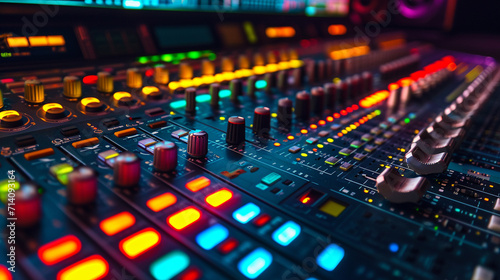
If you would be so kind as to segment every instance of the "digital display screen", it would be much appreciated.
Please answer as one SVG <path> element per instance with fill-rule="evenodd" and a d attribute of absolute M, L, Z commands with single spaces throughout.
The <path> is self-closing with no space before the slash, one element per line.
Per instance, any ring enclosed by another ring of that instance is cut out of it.
<path fill-rule="evenodd" d="M 130 55 L 138 55 L 143 53 L 143 46 L 136 30 L 132 28 L 124 28 L 122 29 L 90 29 L 89 34 L 97 57 L 123 56 Z"/>
<path fill-rule="evenodd" d="M 0 61 L 22 61 L 31 59 L 35 56 L 37 60 L 53 60 L 70 57 L 78 58 L 82 56 L 81 52 L 73 32 L 70 28 L 61 28 L 53 29 L 47 28 L 41 29 L 36 32 L 22 32 L 22 30 L 0 28 Z"/>
<path fill-rule="evenodd" d="M 156 37 L 158 44 L 161 49 L 172 49 L 184 47 L 199 47 L 211 45 L 214 43 L 214 40 L 212 32 L 208 26 L 204 25 L 194 25 L 190 26 L 159 26 L 154 28 L 155 37 Z"/>
<path fill-rule="evenodd" d="M 175 10 L 173 11 L 194 10 L 217 13 L 226 12 L 260 12 L 283 13 L 305 14 L 309 16 L 346 16 L 349 10 L 349 0 L 223 0 L 225 1 L 217 0 L 0 0 L 0 3 L 44 4 L 49 5 L 74 6 L 80 6 L 102 8 L 115 8 L 145 10 Z"/>

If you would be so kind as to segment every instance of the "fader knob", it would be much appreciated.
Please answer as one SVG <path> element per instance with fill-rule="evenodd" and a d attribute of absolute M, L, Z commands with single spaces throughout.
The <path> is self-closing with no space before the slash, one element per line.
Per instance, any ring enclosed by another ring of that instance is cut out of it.
<path fill-rule="evenodd" d="M 250 76 L 247 81 L 247 95 L 251 98 L 253 99 L 256 98 L 255 91 L 256 93 L 256 85 L 257 77 L 255 76 Z"/>
<path fill-rule="evenodd" d="M 289 128 L 291 126 L 292 122 L 292 118 L 293 104 L 292 100 L 291 100 L 287 98 L 280 98 L 278 102 L 278 111 L 277 115 L 278 123 L 279 127 Z"/>
<path fill-rule="evenodd" d="M 177 152 L 178 148 L 175 143 L 169 141 L 165 141 L 159 143 L 154 146 L 154 160 L 153 165 L 155 169 L 162 172 L 166 172 L 174 170 L 177 166 Z"/>
<path fill-rule="evenodd" d="M 322 115 L 325 106 L 324 101 L 325 103 L 325 96 L 324 89 L 321 87 L 316 87 L 311 89 L 311 100 L 312 110 L 314 114 L 319 116 Z"/>
<path fill-rule="evenodd" d="M 231 94 L 230 98 L 231 102 L 235 103 L 238 102 L 238 96 L 242 95 L 242 84 L 241 80 L 237 79 L 235 79 L 230 81 L 229 87 Z"/>
<path fill-rule="evenodd" d="M 239 69 L 249 69 L 250 67 L 250 62 L 247 56 L 245 55 L 240 55 L 238 58 L 238 65 Z"/>
<path fill-rule="evenodd" d="M 37 104 L 44 102 L 45 99 L 44 90 L 43 84 L 38 80 L 27 80 L 25 83 L 24 97 L 25 99 L 28 103 Z"/>
<path fill-rule="evenodd" d="M 91 168 L 85 166 L 81 166 L 76 168 L 75 170 L 68 174 L 67 194 L 67 198 L 70 203 L 79 205 L 91 203 L 94 201 L 97 195 L 97 176 L 95 171 Z"/>
<path fill-rule="evenodd" d="M 110 73 L 106 72 L 98 72 L 97 75 L 98 78 L 97 83 L 97 90 L 100 92 L 105 93 L 109 93 L 113 92 L 114 88 L 114 82 L 113 78 Z"/>
<path fill-rule="evenodd" d="M 158 84 L 167 84 L 169 81 L 169 71 L 165 65 L 160 65 L 155 67 L 154 76 L 154 81 Z"/>
<path fill-rule="evenodd" d="M 185 111 L 191 113 L 195 113 L 196 109 L 196 90 L 194 87 L 190 87 L 185 90 L 185 98 L 186 104 Z"/>
<path fill-rule="evenodd" d="M 334 83 L 327 83 L 324 85 L 325 97 L 325 105 L 326 109 L 334 110 L 336 105 L 336 100 L 337 96 L 336 92 L 337 88 Z"/>
<path fill-rule="evenodd" d="M 129 152 L 124 152 L 117 156 L 114 163 L 113 167 L 114 171 L 114 180 L 115 184 L 121 187 L 131 187 L 135 186 L 139 183 L 141 171 L 140 162 L 139 158 L 133 153 Z"/>
<path fill-rule="evenodd" d="M 226 136 L 226 142 L 231 145 L 238 145 L 244 142 L 245 140 L 245 118 L 244 118 L 240 116 L 233 116 L 228 119 L 227 131 Z"/>
<path fill-rule="evenodd" d="M 279 72 L 278 73 L 277 84 L 277 88 L 281 91 L 285 91 L 288 87 L 288 72 L 284 70 L 283 70 Z"/>
<path fill-rule="evenodd" d="M 208 133 L 204 131 L 200 130 L 193 130 L 189 132 L 188 139 L 187 152 L 190 157 L 197 158 L 202 158 L 206 156 L 208 152 Z"/>
<path fill-rule="evenodd" d="M 82 87 L 81 82 L 79 78 L 75 76 L 65 76 L 63 80 L 63 96 L 69 99 L 77 99 L 81 97 L 82 95 Z"/>
<path fill-rule="evenodd" d="M 218 108 L 220 97 L 219 99 L 220 85 L 217 83 L 215 83 L 210 85 L 209 91 L 211 99 L 210 102 L 210 106 L 212 106 L 214 108 Z"/>
<path fill-rule="evenodd" d="M 297 119 L 302 120 L 308 120 L 310 116 L 310 96 L 307 92 L 303 91 L 300 92 L 296 94 L 295 113 Z"/>
<path fill-rule="evenodd" d="M 126 70 L 127 75 L 127 79 L 126 81 L 127 87 L 132 88 L 141 88 L 143 83 L 142 79 L 142 75 L 137 68 L 130 68 Z"/>
<path fill-rule="evenodd" d="M 265 136 L 269 134 L 270 130 L 270 119 L 271 121 L 270 115 L 270 111 L 268 107 L 256 107 L 254 111 L 253 127 L 252 128 L 254 133 L 260 136 Z"/>
<path fill-rule="evenodd" d="M 38 186 L 34 183 L 28 182 L 21 184 L 19 189 L 15 191 L 15 211 L 15 216 L 17 219 L 16 224 L 21 227 L 29 227 L 34 225 L 38 223 L 41 218 L 42 211 L 41 204 L 41 200 L 40 196 L 38 192 Z"/>

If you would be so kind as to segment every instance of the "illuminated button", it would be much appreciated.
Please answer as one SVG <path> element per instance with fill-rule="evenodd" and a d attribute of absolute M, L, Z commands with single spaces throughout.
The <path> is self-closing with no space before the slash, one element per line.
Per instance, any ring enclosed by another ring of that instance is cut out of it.
<path fill-rule="evenodd" d="M 109 265 L 106 260 L 99 255 L 93 255 L 69 266 L 60 271 L 57 276 L 57 280 L 94 280 L 101 279 L 107 275 L 109 271 Z"/>
<path fill-rule="evenodd" d="M 100 227 L 103 232 L 109 236 L 115 235 L 116 234 L 130 227 L 135 224 L 135 218 L 131 213 L 127 212 L 122 212 L 104 220 L 100 223 Z"/>
<path fill-rule="evenodd" d="M 5 110 L 7 111 L 0 112 L 0 123 L 1 127 L 6 128 L 11 128 L 18 127 L 23 125 L 22 115 L 21 114 L 14 110 Z"/>
<path fill-rule="evenodd" d="M 114 133 L 115 136 L 119 138 L 121 138 L 137 134 L 137 129 L 135 128 L 131 128 L 123 130 L 122 130 L 115 132 Z"/>
<path fill-rule="evenodd" d="M 157 87 L 153 86 L 146 86 L 142 89 L 142 92 L 147 98 L 152 99 L 156 99 L 154 100 L 161 99 L 162 94 L 160 90 Z"/>
<path fill-rule="evenodd" d="M 113 150 L 108 150 L 98 154 L 98 159 L 110 166 L 112 167 L 115 160 L 115 159 L 119 154 L 117 151 Z"/>
<path fill-rule="evenodd" d="M 210 185 L 211 181 L 207 178 L 203 176 L 186 183 L 186 188 L 193 192 L 197 192 L 206 187 Z"/>
<path fill-rule="evenodd" d="M 92 84 L 96 84 L 98 79 L 97 75 L 88 75 L 83 78 L 83 83 L 88 85 Z"/>
<path fill-rule="evenodd" d="M 329 157 L 329 158 L 325 160 L 325 164 L 326 163 L 330 165 L 334 165 L 340 161 L 341 160 L 335 157 Z"/>
<path fill-rule="evenodd" d="M 160 235 L 157 231 L 152 228 L 147 228 L 140 231 L 122 240 L 119 245 L 121 252 L 129 258 L 133 259 L 144 253 L 159 244 L 161 239 Z"/>
<path fill-rule="evenodd" d="M 54 150 L 51 148 L 46 148 L 48 149 L 44 149 L 31 152 L 24 154 L 24 158 L 29 161 L 34 160 L 52 155 L 54 154 Z"/>
<path fill-rule="evenodd" d="M 92 137 L 94 138 L 91 138 L 74 142 L 72 144 L 73 147 L 77 149 L 89 146 L 97 145 L 99 143 L 99 139 L 96 137 Z"/>
<path fill-rule="evenodd" d="M 343 258 L 345 253 L 344 249 L 339 246 L 335 244 L 330 244 L 318 255 L 316 260 L 318 265 L 324 269 L 328 271 L 333 271 L 341 261 Z"/>
<path fill-rule="evenodd" d="M 221 243 L 222 242 L 228 237 L 229 233 L 228 229 L 225 227 L 219 224 L 215 224 L 200 233 L 196 236 L 196 241 L 199 246 L 206 250 L 210 250 Z"/>
<path fill-rule="evenodd" d="M 144 139 L 138 142 L 138 146 L 151 153 L 153 153 L 154 149 L 154 145 L 158 143 L 157 141 L 151 138 L 146 138 L 148 139 Z"/>
<path fill-rule="evenodd" d="M 76 237 L 72 235 L 69 235 L 64 237 L 60 238 L 40 247 L 38 251 L 38 255 L 41 261 L 46 265 L 51 265 L 55 264 L 76 254 L 81 250 L 81 244 L 80 240 Z"/>
<path fill-rule="evenodd" d="M 238 264 L 238 268 L 241 273 L 246 277 L 250 279 L 255 279 L 261 274 L 271 265 L 273 258 L 271 254 L 266 250 L 262 248 L 257 248 L 242 259 Z"/>
<path fill-rule="evenodd" d="M 232 198 L 233 194 L 230 190 L 224 188 L 206 197 L 205 201 L 210 205 L 214 207 L 217 207 L 223 204 Z"/>
<path fill-rule="evenodd" d="M 98 99 L 93 97 L 86 97 L 88 98 L 83 98 L 81 101 L 81 103 L 83 107 L 86 112 L 96 113 L 104 111 L 105 107 L 106 108 L 105 104 Z"/>
<path fill-rule="evenodd" d="M 177 275 L 183 271 L 189 266 L 190 262 L 189 256 L 179 250 L 175 250 L 161 257 L 152 263 L 150 267 L 150 272 L 155 279 L 160 280 L 172 279 Z"/>
<path fill-rule="evenodd" d="M 300 235 L 301 229 L 300 225 L 292 221 L 288 221 L 276 230 L 273 232 L 272 237 L 275 242 L 283 246 L 287 246 L 288 245 Z"/>
<path fill-rule="evenodd" d="M 66 185 L 68 182 L 68 174 L 72 172 L 75 169 L 70 164 L 66 163 L 62 163 L 62 164 L 55 165 L 50 167 L 49 171 L 54 177 L 58 179 L 58 180 L 61 184 Z"/>
<path fill-rule="evenodd" d="M 213 62 L 207 59 L 205 59 L 202 61 L 201 68 L 201 72 L 202 76 L 213 76 L 215 73 L 215 67 Z"/>
<path fill-rule="evenodd" d="M 240 208 L 234 211 L 232 215 L 234 219 L 243 224 L 247 223 L 258 215 L 259 215 L 261 211 L 259 207 L 253 203 L 248 203 L 246 204 Z"/>
<path fill-rule="evenodd" d="M 137 102 L 129 92 L 121 91 L 113 94 L 113 99 L 116 105 L 121 106 L 131 106 L 135 104 Z"/>
<path fill-rule="evenodd" d="M 180 79 L 182 80 L 191 79 L 193 78 L 193 68 L 187 63 L 180 63 L 179 66 L 179 71 L 178 69 L 179 74 L 178 74 Z"/>
<path fill-rule="evenodd" d="M 267 175 L 261 179 L 261 182 L 267 185 L 272 185 L 277 182 L 281 179 L 281 175 L 278 174 L 274 172 Z"/>
<path fill-rule="evenodd" d="M 45 114 L 46 119 L 60 119 L 66 117 L 69 113 L 61 104 L 55 103 L 49 103 L 44 105 L 43 105 L 42 109 Z"/>
<path fill-rule="evenodd" d="M 219 252 L 220 252 L 223 254 L 227 254 L 236 248 L 239 244 L 239 243 L 236 239 L 232 238 L 229 238 L 221 244 L 218 248 Z"/>
<path fill-rule="evenodd" d="M 176 203 L 177 199 L 176 196 L 170 193 L 164 193 L 148 200 L 146 204 L 152 211 L 157 212 L 167 208 L 172 205 Z"/>
<path fill-rule="evenodd" d="M 201 216 L 201 212 L 197 209 L 196 208 L 191 206 L 184 209 L 174 214 L 167 218 L 167 221 L 169 225 L 173 228 L 177 230 L 181 230 L 199 220 Z"/>
<path fill-rule="evenodd" d="M 271 220 L 271 216 L 267 214 L 263 214 L 258 217 L 252 222 L 255 226 L 260 227 L 261 227 L 266 224 Z"/>
<path fill-rule="evenodd" d="M 0 280 L 12 280 L 12 274 L 10 272 L 5 266 L 1 265 L 0 266 Z"/>
<path fill-rule="evenodd" d="M 12 183 L 8 179 L 4 179 L 6 180 L 0 181 L 0 201 L 6 204 L 7 198 L 8 198 L 9 190 L 10 189 L 18 190 L 20 188 L 20 184 L 17 180 Z"/>

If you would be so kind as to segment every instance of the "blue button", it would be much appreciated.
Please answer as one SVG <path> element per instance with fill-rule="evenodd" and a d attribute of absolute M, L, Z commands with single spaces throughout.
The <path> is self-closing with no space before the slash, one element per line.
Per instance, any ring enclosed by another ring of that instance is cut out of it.
<path fill-rule="evenodd" d="M 259 207 L 253 203 L 247 203 L 247 204 L 238 209 L 233 212 L 233 218 L 243 224 L 247 223 L 258 215 L 259 215 L 261 211 Z"/>
<path fill-rule="evenodd" d="M 238 264 L 238 268 L 241 273 L 246 277 L 250 279 L 255 279 L 269 267 L 272 262 L 272 255 L 266 250 L 262 248 L 257 248 L 241 260 Z"/>
<path fill-rule="evenodd" d="M 212 226 L 203 231 L 196 236 L 196 241 L 200 247 L 201 247 L 206 250 L 209 250 L 213 248 L 219 244 L 223 241 L 228 237 L 229 233 L 227 228 L 219 224 L 216 224 Z"/>
<path fill-rule="evenodd" d="M 333 271 L 337 266 L 343 258 L 345 253 L 344 249 L 339 246 L 335 244 L 330 244 L 318 255 L 317 260 L 317 264 L 324 269 L 328 271 Z"/>
<path fill-rule="evenodd" d="M 150 271 L 154 278 L 160 280 L 166 280 L 171 279 L 180 273 L 188 267 L 190 263 L 190 259 L 185 253 L 178 250 L 175 250 L 165 255 L 152 263 L 150 267 Z"/>
<path fill-rule="evenodd" d="M 288 221 L 276 230 L 274 232 L 272 235 L 273 240 L 279 244 L 283 246 L 287 246 L 288 245 L 300 235 L 301 229 L 300 225 L 292 221 Z"/>

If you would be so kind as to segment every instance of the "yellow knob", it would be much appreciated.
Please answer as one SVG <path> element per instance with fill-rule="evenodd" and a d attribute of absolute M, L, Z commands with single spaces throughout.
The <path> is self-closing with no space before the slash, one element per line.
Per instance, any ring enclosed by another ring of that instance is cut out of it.
<path fill-rule="evenodd" d="M 267 54 L 267 63 L 270 64 L 275 64 L 277 63 L 277 59 L 275 53 L 273 51 L 269 51 Z"/>
<path fill-rule="evenodd" d="M 127 86 L 130 88 L 141 88 L 142 86 L 143 81 L 142 80 L 142 75 L 137 68 L 131 68 L 127 69 Z"/>
<path fill-rule="evenodd" d="M 4 105 L 3 100 L 3 95 L 1 89 L 0 90 L 0 107 L 1 109 Z"/>
<path fill-rule="evenodd" d="M 66 98 L 73 99 L 77 99 L 81 97 L 82 95 L 82 87 L 81 82 L 79 78 L 75 76 L 65 76 L 63 80 L 63 94 Z"/>
<path fill-rule="evenodd" d="M 45 98 L 44 93 L 44 88 L 42 83 L 38 80 L 27 80 L 25 83 L 24 97 L 26 102 L 37 104 L 44 102 Z"/>
<path fill-rule="evenodd" d="M 221 63 L 221 71 L 224 72 L 233 72 L 234 70 L 234 64 L 232 59 L 228 57 L 223 57 Z"/>
<path fill-rule="evenodd" d="M 160 65 L 155 67 L 154 77 L 154 81 L 159 84 L 167 84 L 169 81 L 169 71 L 166 67 L 165 65 Z"/>
<path fill-rule="evenodd" d="M 114 88 L 114 82 L 113 78 L 110 73 L 106 72 L 98 72 L 97 74 L 98 78 L 97 85 L 97 90 L 100 92 L 106 93 L 110 93 L 113 92 Z"/>
<path fill-rule="evenodd" d="M 260 53 L 256 53 L 254 56 L 254 66 L 264 66 L 265 64 L 264 56 Z"/>
<path fill-rule="evenodd" d="M 284 62 L 289 61 L 289 53 L 288 55 L 287 51 L 281 50 L 279 55 L 280 57 L 280 62 Z"/>
<path fill-rule="evenodd" d="M 247 56 L 245 55 L 240 55 L 238 59 L 238 63 L 239 69 L 250 69 L 250 62 Z"/>
<path fill-rule="evenodd" d="M 204 60 L 202 61 L 201 70 L 202 76 L 211 76 L 215 74 L 215 67 L 212 61 L 208 60 Z"/>
<path fill-rule="evenodd" d="M 187 63 L 180 63 L 179 66 L 179 78 L 182 79 L 192 79 L 193 75 L 193 70 L 191 66 Z"/>
<path fill-rule="evenodd" d="M 298 60 L 299 58 L 297 51 L 295 49 L 291 49 L 289 52 L 289 59 L 292 60 Z"/>

